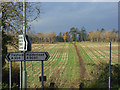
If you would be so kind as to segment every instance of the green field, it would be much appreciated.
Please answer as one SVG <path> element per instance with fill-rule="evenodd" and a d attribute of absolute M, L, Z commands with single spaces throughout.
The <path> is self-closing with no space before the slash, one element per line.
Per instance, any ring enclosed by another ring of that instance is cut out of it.
<path fill-rule="evenodd" d="M 44 76 L 48 77 L 46 82 L 44 82 L 45 87 L 49 87 L 50 83 L 55 83 L 55 87 L 58 88 L 79 88 L 80 83 L 84 83 L 85 84 L 84 87 L 91 87 L 90 85 L 95 83 L 96 78 L 99 77 L 100 74 L 105 66 L 102 66 L 101 71 L 100 68 L 98 66 L 104 65 L 101 63 L 108 64 L 109 62 L 109 43 L 83 42 L 77 42 L 76 44 L 79 51 L 84 64 L 83 66 L 86 68 L 85 73 L 84 71 L 84 78 L 79 77 L 83 74 L 82 72 L 81 74 L 81 69 L 82 67 L 80 65 L 78 56 L 75 49 L 74 43 L 64 43 L 46 44 L 32 44 L 32 52 L 47 52 L 51 55 L 50 56 L 49 60 L 44 62 Z M 27 87 L 34 88 L 39 88 L 41 87 L 41 83 L 39 80 L 39 76 L 41 76 L 41 62 L 39 61 L 28 61 L 26 67 L 27 65 Z M 114 65 L 118 64 L 118 43 L 112 43 L 112 56 L 111 61 L 112 59 L 112 65 Z M 9 51 L 12 51 L 11 47 L 9 47 Z M 107 87 L 109 86 L 105 86 L 103 87 Z M 108 74 L 108 72 L 105 73 Z"/>

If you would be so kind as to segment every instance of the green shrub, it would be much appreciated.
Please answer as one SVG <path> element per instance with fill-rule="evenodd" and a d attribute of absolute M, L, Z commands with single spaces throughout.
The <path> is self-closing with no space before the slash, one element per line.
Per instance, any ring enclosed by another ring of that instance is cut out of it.
<path fill-rule="evenodd" d="M 94 78 L 93 82 L 92 83 L 89 87 L 94 88 L 108 88 L 109 78 L 109 64 L 103 63 L 100 64 L 95 66 L 96 68 L 93 69 L 91 73 L 91 74 Z M 117 65 L 111 65 L 111 88 L 116 88 L 120 87 L 119 83 L 118 82 L 120 79 L 120 78 L 117 77 L 120 76 L 120 72 L 119 74 L 120 70 L 120 67 L 119 69 L 120 65 L 116 64 Z"/>

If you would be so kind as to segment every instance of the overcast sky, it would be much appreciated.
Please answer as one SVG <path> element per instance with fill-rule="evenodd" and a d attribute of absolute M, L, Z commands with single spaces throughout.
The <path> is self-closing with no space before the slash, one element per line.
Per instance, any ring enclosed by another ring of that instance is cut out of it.
<path fill-rule="evenodd" d="M 62 32 L 69 31 L 71 27 L 76 27 L 80 30 L 83 25 L 86 29 L 87 33 L 91 32 L 90 31 L 99 29 L 104 28 L 106 30 L 112 30 L 114 28 L 118 30 L 118 3 L 116 2 L 42 2 L 41 4 L 40 2 L 40 7 L 41 11 L 40 18 L 38 18 L 38 21 L 35 21 L 31 23 L 32 25 L 32 30 L 37 33 L 40 32 L 45 32 L 52 31 L 57 33 Z"/>

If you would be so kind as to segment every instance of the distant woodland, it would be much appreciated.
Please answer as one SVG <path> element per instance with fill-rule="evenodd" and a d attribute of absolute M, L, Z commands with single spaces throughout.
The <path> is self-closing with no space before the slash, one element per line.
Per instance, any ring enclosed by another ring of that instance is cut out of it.
<path fill-rule="evenodd" d="M 72 41 L 79 42 L 84 41 L 99 42 L 111 42 L 109 41 L 115 42 L 119 41 L 118 36 L 118 31 L 114 29 L 110 31 L 104 30 L 103 28 L 100 30 L 97 29 L 97 30 L 92 31 L 87 34 L 85 27 L 82 27 L 80 31 L 78 28 L 73 27 L 71 28 L 70 28 L 69 32 L 61 32 L 57 35 L 55 32 L 39 33 L 36 34 L 31 32 L 30 34 L 29 32 L 29 36 L 33 44 L 34 43 L 38 43 L 47 42 L 51 43 L 58 42 L 74 42 Z"/>

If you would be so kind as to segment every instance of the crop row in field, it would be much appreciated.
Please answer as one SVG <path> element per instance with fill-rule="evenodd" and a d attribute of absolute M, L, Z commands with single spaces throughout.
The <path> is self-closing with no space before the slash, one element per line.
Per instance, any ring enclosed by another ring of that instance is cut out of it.
<path fill-rule="evenodd" d="M 78 46 L 79 47 L 83 49 L 89 57 L 91 59 L 92 59 L 95 64 L 97 64 L 101 62 L 104 62 L 109 63 L 109 43 L 89 43 L 85 42 L 83 43 L 79 43 Z M 111 46 L 111 63 L 113 64 L 117 64 L 118 62 L 118 44 L 117 43 L 113 43 Z"/>
<path fill-rule="evenodd" d="M 79 61 L 80 59 L 78 58 L 74 44 L 70 43 L 58 43 L 54 44 L 32 44 L 32 52 L 47 52 L 51 55 L 50 56 L 49 60 L 44 62 L 44 76 L 48 77 L 47 78 L 47 80 L 45 83 L 44 81 L 45 87 L 49 87 L 50 83 L 53 82 L 55 83 L 55 87 L 62 88 L 78 88 L 81 81 L 80 74 L 81 76 L 80 69 L 81 71 Z M 90 81 L 94 79 L 94 78 L 91 74 L 92 71 L 93 73 L 96 68 L 96 65 L 100 65 L 102 63 L 109 63 L 109 43 L 101 43 L 83 42 L 79 42 L 81 43 L 76 43 L 77 47 L 78 48 L 83 61 L 86 69 L 84 76 L 84 81 L 88 83 Z M 41 76 L 41 62 L 39 61 L 28 61 L 26 62 L 27 72 L 27 87 L 33 88 L 36 87 L 40 88 L 41 87 L 41 83 L 39 80 L 39 76 Z M 118 44 L 116 43 L 112 43 L 112 53 L 111 62 L 114 66 L 114 64 L 118 64 Z M 7 50 L 12 51 L 16 51 L 11 47 Z M 97 74 L 99 72 L 98 70 Z M 17 63 L 19 63 L 18 61 Z"/>
<path fill-rule="evenodd" d="M 49 44 L 42 46 L 42 44 L 38 44 L 37 46 L 37 44 L 32 46 L 33 47 L 32 51 L 35 52 L 39 52 L 43 50 L 48 51 L 48 52 L 50 55 L 50 56 L 49 60 L 44 62 L 44 74 L 47 78 L 47 82 L 46 80 L 45 85 L 46 86 L 48 87 L 51 82 L 54 82 L 56 86 L 56 87 L 67 88 L 74 87 L 78 87 L 79 82 L 78 82 L 79 80 L 79 68 L 77 56 L 75 49 L 73 45 L 68 43 L 61 43 L 59 44 Z M 41 74 L 41 62 L 35 61 L 33 62 L 27 62 L 27 79 L 28 77 L 27 81 L 28 87 L 41 87 L 41 82 L 39 81 L 39 77 Z M 77 83 L 76 85 L 70 86 L 74 83 Z"/>

